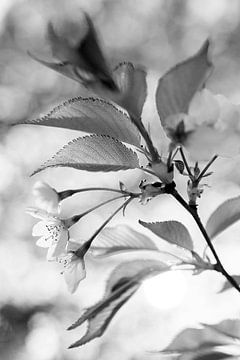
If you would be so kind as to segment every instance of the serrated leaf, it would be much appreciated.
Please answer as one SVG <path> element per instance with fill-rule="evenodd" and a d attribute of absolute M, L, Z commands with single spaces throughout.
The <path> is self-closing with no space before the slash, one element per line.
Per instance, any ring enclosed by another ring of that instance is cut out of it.
<path fill-rule="evenodd" d="M 232 288 L 233 285 L 227 280 L 224 280 L 223 286 L 222 287 L 220 291 L 218 292 L 223 292 L 227 290 Z M 240 288 L 240 275 L 231 275 L 232 279 L 233 277 L 234 279 L 238 284 Z"/>
<path fill-rule="evenodd" d="M 116 91 L 117 87 L 114 81 L 109 67 L 100 47 L 95 29 L 90 17 L 84 12 L 85 20 L 85 24 L 87 27 L 87 32 L 84 31 L 78 42 L 74 44 L 71 38 L 65 38 L 64 34 L 58 34 L 51 22 L 48 27 L 47 37 L 52 51 L 52 55 L 59 61 L 57 63 L 45 61 L 37 58 L 37 57 L 30 54 L 33 58 L 48 67 L 87 86 L 97 83 L 99 83 L 103 86 L 111 90 Z M 63 26 L 63 28 L 69 28 L 73 25 L 66 22 Z"/>
<path fill-rule="evenodd" d="M 80 346 L 93 339 L 102 335 L 116 313 L 121 307 L 136 291 L 139 287 L 142 280 L 149 276 L 163 271 L 169 269 L 169 267 L 162 263 L 154 260 L 140 261 L 127 262 L 120 265 L 112 272 L 107 282 L 104 298 L 97 304 L 87 309 L 75 323 L 69 327 L 69 331 L 81 325 L 86 321 L 88 321 L 88 328 L 86 333 L 81 339 L 70 346 L 70 348 Z"/>
<path fill-rule="evenodd" d="M 63 128 L 97 134 L 100 135 L 109 135 L 122 141 L 136 146 L 140 146 L 140 136 L 138 130 L 127 115 L 108 102 L 104 100 L 92 97 L 90 98 L 77 97 L 67 101 L 51 110 L 48 114 L 38 119 L 32 120 L 24 120 L 21 124 L 39 125 Z"/>
<path fill-rule="evenodd" d="M 35 174 L 49 167 L 70 167 L 81 170 L 94 171 L 101 171 L 106 172 L 139 168 L 139 161 L 136 153 L 117 140 L 108 136 L 92 135 L 93 136 L 80 137 L 72 141 L 66 145 L 48 161 L 33 173 Z"/>
<path fill-rule="evenodd" d="M 213 238 L 233 224 L 237 221 L 240 220 L 240 196 L 227 200 L 218 207 L 211 215 L 207 222 L 206 226 L 206 230 L 210 238 Z"/>
<path fill-rule="evenodd" d="M 180 247 L 190 251 L 193 250 L 193 245 L 191 237 L 188 231 L 185 226 L 181 223 L 177 221 L 167 221 L 161 222 L 149 223 L 139 220 L 139 223 L 145 227 L 150 230 L 156 235 L 165 240 Z"/>
<path fill-rule="evenodd" d="M 130 227 L 125 225 L 118 225 L 114 227 L 110 227 L 103 229 L 101 233 L 95 239 L 92 248 L 91 246 L 91 251 L 94 256 L 106 256 L 115 255 L 124 252 L 141 250 L 145 250 L 158 251 L 158 249 L 152 240 L 146 236 L 134 230 Z"/>
<path fill-rule="evenodd" d="M 206 40 L 200 50 L 193 56 L 178 64 L 167 72 L 159 81 L 156 93 L 156 103 L 158 112 L 163 128 L 172 127 L 168 122 L 168 116 L 188 112 L 189 105 L 195 93 L 203 87 L 212 70 L 212 64 L 208 57 L 209 40 Z"/>

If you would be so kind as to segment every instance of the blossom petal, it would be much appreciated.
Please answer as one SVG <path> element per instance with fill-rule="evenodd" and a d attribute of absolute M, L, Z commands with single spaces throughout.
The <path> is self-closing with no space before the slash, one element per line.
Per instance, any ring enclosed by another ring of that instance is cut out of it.
<path fill-rule="evenodd" d="M 191 119 L 195 124 L 197 126 L 205 125 L 210 126 L 214 126 L 218 119 L 220 114 L 220 108 L 216 96 L 206 89 L 203 89 L 203 90 L 196 93 L 192 100 L 190 104 L 189 110 L 189 114 L 192 118 Z"/>
<path fill-rule="evenodd" d="M 26 213 L 27 213 L 32 216 L 39 219 L 43 220 L 47 220 L 49 222 L 56 223 L 56 220 L 58 223 L 59 219 L 53 214 L 47 212 L 47 211 L 37 208 L 33 208 L 29 207 L 28 209 L 27 207 Z"/>
<path fill-rule="evenodd" d="M 70 263 L 67 267 L 64 272 L 64 276 L 68 289 L 71 293 L 75 292 L 81 280 L 82 280 L 86 277 L 86 273 L 84 259 L 73 255 L 72 261 Z"/>
<path fill-rule="evenodd" d="M 67 229 L 65 227 L 61 226 L 59 230 L 59 234 L 58 238 L 53 239 L 48 251 L 47 258 L 48 261 L 53 260 L 65 253 L 67 244 L 69 238 L 69 234 Z"/>
<path fill-rule="evenodd" d="M 46 227 L 46 222 L 44 221 L 40 221 L 34 225 L 32 231 L 32 235 L 35 236 L 41 236 L 46 235 L 46 237 L 49 233 Z"/>
<path fill-rule="evenodd" d="M 39 182 L 36 182 L 33 188 L 33 195 L 35 196 L 35 200 L 37 207 L 48 212 L 49 213 L 58 215 L 59 211 L 59 196 L 56 190 L 50 186 L 46 183 L 41 181 L 37 181 Z"/>
<path fill-rule="evenodd" d="M 49 248 L 51 245 L 52 241 L 50 237 L 43 236 L 39 238 L 36 243 L 37 246 L 45 248 Z"/>
<path fill-rule="evenodd" d="M 67 250 L 68 252 L 72 252 L 78 250 L 84 243 L 84 241 L 76 241 L 72 239 L 69 239 L 67 246 Z"/>

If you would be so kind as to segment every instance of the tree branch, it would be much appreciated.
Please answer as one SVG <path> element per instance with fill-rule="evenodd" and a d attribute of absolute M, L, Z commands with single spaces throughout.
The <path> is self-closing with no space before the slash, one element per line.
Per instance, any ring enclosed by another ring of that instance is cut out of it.
<path fill-rule="evenodd" d="M 240 292 L 240 287 L 232 276 L 228 274 L 228 273 L 223 266 L 213 245 L 201 221 L 197 212 L 197 210 L 193 210 L 188 204 L 181 196 L 178 192 L 174 187 L 173 187 L 168 190 L 168 193 L 172 195 L 187 211 L 191 214 L 198 226 L 201 232 L 213 254 L 216 261 L 215 270 L 221 273 L 222 273 L 235 289 L 239 292 Z"/>

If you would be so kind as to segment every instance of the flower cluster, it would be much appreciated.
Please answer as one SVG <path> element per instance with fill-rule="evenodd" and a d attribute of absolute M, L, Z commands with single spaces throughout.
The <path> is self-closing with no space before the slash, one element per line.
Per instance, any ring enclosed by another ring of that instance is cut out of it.
<path fill-rule="evenodd" d="M 146 198 L 149 199 L 161 193 L 158 186 L 151 184 L 143 186 L 140 184 L 141 193 L 132 193 L 127 190 L 124 184 L 120 183 L 120 189 L 100 188 L 90 188 L 69 190 L 58 192 L 46 183 L 38 181 L 34 186 L 33 191 L 36 201 L 37 208 L 28 208 L 27 213 L 36 218 L 41 220 L 33 226 L 32 235 L 39 237 L 35 245 L 48 249 L 47 256 L 47 261 L 55 261 L 63 265 L 64 269 L 63 272 L 66 283 L 70 292 L 74 292 L 77 288 L 81 280 L 85 278 L 86 274 L 85 267 L 84 258 L 94 239 L 110 220 L 122 209 L 124 210 L 131 200 L 138 197 L 142 203 L 145 203 Z M 124 203 L 103 223 L 87 241 L 76 241 L 70 237 L 70 228 L 86 215 L 104 205 L 121 198 L 125 199 Z M 60 205 L 62 200 L 74 194 L 86 191 L 91 191 L 95 190 L 106 190 L 122 194 L 102 202 L 82 213 L 66 219 L 61 219 L 61 210 Z M 149 185 L 152 189 L 156 188 L 154 192 L 149 190 Z"/>
<path fill-rule="evenodd" d="M 56 261 L 64 264 L 64 275 L 68 288 L 71 292 L 75 291 L 79 283 L 85 276 L 84 253 L 81 257 L 75 255 L 75 250 L 79 249 L 82 245 L 81 243 L 77 243 L 70 239 L 69 231 L 70 227 L 76 223 L 80 218 L 82 216 L 76 216 L 66 219 L 60 219 L 60 196 L 58 192 L 47 184 L 39 181 L 34 186 L 33 190 L 38 208 L 28 208 L 27 213 L 41 220 L 33 226 L 32 236 L 40 236 L 35 245 L 45 248 L 48 248 L 47 255 L 47 261 Z"/>

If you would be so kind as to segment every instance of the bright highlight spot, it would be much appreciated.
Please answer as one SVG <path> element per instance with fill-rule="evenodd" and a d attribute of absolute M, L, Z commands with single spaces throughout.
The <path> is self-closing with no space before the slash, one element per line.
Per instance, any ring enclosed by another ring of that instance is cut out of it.
<path fill-rule="evenodd" d="M 143 293 L 145 297 L 149 304 L 160 309 L 169 309 L 174 308 L 180 305 L 183 301 L 187 291 L 187 281 L 186 274 L 181 271 L 169 271 L 151 278 L 143 283 L 142 288 Z"/>

